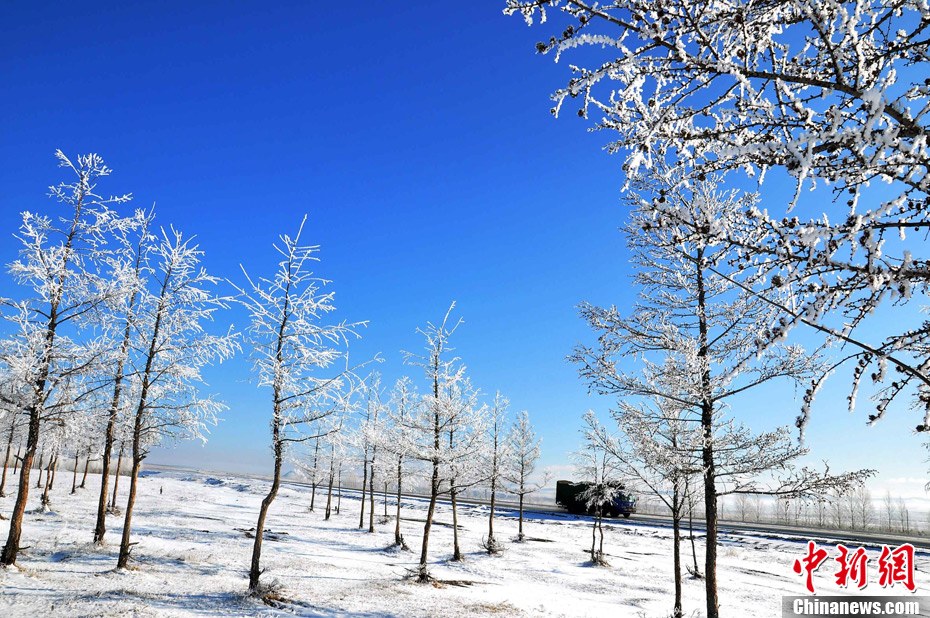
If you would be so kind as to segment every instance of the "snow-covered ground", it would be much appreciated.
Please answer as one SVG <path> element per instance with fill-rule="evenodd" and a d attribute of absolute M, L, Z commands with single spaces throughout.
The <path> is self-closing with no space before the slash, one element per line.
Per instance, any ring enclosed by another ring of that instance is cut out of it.
<path fill-rule="evenodd" d="M 487 507 L 469 506 L 460 509 L 461 545 L 467 556 L 462 563 L 449 562 L 452 542 L 451 515 L 447 506 L 440 505 L 429 543 L 433 575 L 447 583 L 421 585 L 404 578 L 417 561 L 425 502 L 404 500 L 403 533 L 413 552 L 387 549 L 393 539 L 393 520 L 379 525 L 373 535 L 359 529 L 358 497 L 343 495 L 341 513 L 324 522 L 325 495 L 318 492 L 316 512 L 309 512 L 309 489 L 285 485 L 272 507 L 263 555 L 264 581 L 278 580 L 287 602 L 277 609 L 244 595 L 252 540 L 244 532 L 253 527 L 266 483 L 238 477 L 150 471 L 142 480 L 134 519 L 135 571 L 114 571 L 122 519 L 110 516 L 107 547 L 100 549 L 91 544 L 98 478 L 88 479 L 88 488 L 70 496 L 70 475 L 60 472 L 52 498 L 53 512 L 27 514 L 18 569 L 0 570 L 0 616 L 229 616 L 233 615 L 378 616 L 668 616 L 672 600 L 670 529 L 627 522 L 609 523 L 604 541 L 610 567 L 591 567 L 585 550 L 590 544 L 591 532 L 588 521 L 555 514 L 529 515 L 525 530 L 533 540 L 515 544 L 516 522 L 511 511 L 500 512 L 495 528 L 498 538 L 507 541 L 504 553 L 490 557 L 479 547 L 487 525 Z M 781 596 L 804 594 L 803 580 L 790 569 L 806 548 L 797 540 L 728 535 L 720 548 L 720 602 L 723 616 L 780 616 Z M 702 616 L 703 581 L 684 579 L 685 615 Z M 927 594 L 928 555 L 919 553 L 917 574 L 918 594 Z M 822 594 L 839 594 L 828 568 L 814 577 Z M 883 591 L 873 582 L 866 592 L 904 594 L 903 589 Z M 11 511 L 13 496 L 0 499 L 3 514 Z M 684 564 L 690 562 L 690 545 L 682 545 Z M 8 523 L 3 521 L 0 530 L 5 540 Z M 375 512 L 384 515 L 379 496 Z M 29 507 L 39 503 L 36 491 Z M 121 498 L 128 487 L 122 479 Z"/>

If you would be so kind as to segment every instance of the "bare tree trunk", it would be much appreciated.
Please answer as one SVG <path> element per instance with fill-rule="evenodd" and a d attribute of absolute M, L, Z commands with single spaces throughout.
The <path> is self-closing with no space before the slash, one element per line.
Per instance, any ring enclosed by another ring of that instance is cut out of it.
<path fill-rule="evenodd" d="M 255 531 L 249 578 L 249 592 L 255 594 L 259 592 L 259 579 L 262 572 L 260 565 L 260 559 L 265 523 L 268 511 L 277 494 L 280 484 L 280 479 L 284 453 L 284 446 L 281 440 L 281 422 L 278 410 L 275 410 L 275 417 L 273 421 L 273 429 L 274 469 L 272 485 L 262 502 Z M 276 394 L 276 408 L 278 398 Z"/>
<path fill-rule="evenodd" d="M 702 456 L 703 467 L 706 534 L 705 568 L 706 618 L 719 618 L 719 604 L 717 590 L 716 565 L 717 551 L 717 499 L 713 436 L 713 404 L 711 392 L 711 376 L 708 356 L 709 352 L 705 289 L 703 275 L 703 249 L 698 249 L 696 258 L 697 307 L 697 313 L 699 332 L 699 345 L 698 357 L 702 363 L 701 386 L 701 424 L 703 437 Z"/>
<path fill-rule="evenodd" d="M 77 487 L 77 473 L 79 461 L 79 454 L 76 450 L 74 458 L 73 473 L 71 495 L 75 494 Z"/>
<path fill-rule="evenodd" d="M 21 460 L 21 454 L 22 444 L 19 444 L 17 450 L 16 455 L 14 461 L 14 469 L 13 473 L 14 475 L 18 472 L 19 464 Z"/>
<path fill-rule="evenodd" d="M 693 523 L 693 496 L 689 492 L 688 497 L 688 507 L 689 529 L 689 536 L 692 550 L 693 566 L 693 573 L 694 577 L 699 577 L 701 576 L 696 553 L 696 542 Z"/>
<path fill-rule="evenodd" d="M 329 520 L 331 516 L 331 512 L 335 475 L 335 471 L 332 450 L 331 452 L 331 457 L 328 483 L 327 500 L 325 510 L 325 520 Z"/>
<path fill-rule="evenodd" d="M 115 392 L 114 397 L 116 406 L 111 403 L 105 434 L 104 447 L 102 458 L 101 481 L 93 540 L 94 544 L 102 544 L 106 533 L 106 513 L 108 509 L 108 499 L 110 468 L 114 438 L 114 433 L 117 416 L 119 395 Z M 115 378 L 119 381 L 123 378 L 121 369 Z M 120 388 L 119 382 L 114 387 L 114 392 Z M 118 479 L 119 469 L 116 473 Z M 85 475 L 87 469 L 85 464 Z M 114 487 L 114 496 L 116 491 Z"/>
<path fill-rule="evenodd" d="M 499 551 L 494 534 L 494 518 L 495 514 L 497 482 L 500 472 L 499 451 L 501 417 L 497 407 L 497 399 L 495 399 L 495 404 L 494 421 L 491 428 L 492 432 L 491 434 L 493 441 L 490 476 L 490 510 L 488 520 L 488 534 L 486 544 L 486 549 L 490 555 Z"/>
<path fill-rule="evenodd" d="M 7 476 L 7 471 L 15 429 L 15 422 L 11 421 L 11 425 L 6 447 L 3 465 L 2 477 L 0 477 L 0 497 L 6 497 L 5 488 Z"/>
<path fill-rule="evenodd" d="M 454 548 L 452 560 L 455 561 L 461 561 L 464 557 L 460 550 L 457 520 L 457 491 L 454 485 L 450 489 L 450 493 L 452 509 L 453 525 L 453 542 Z"/>
<path fill-rule="evenodd" d="M 313 513 L 315 506 L 315 497 L 317 489 L 317 481 L 318 471 L 317 469 L 318 463 L 319 439 L 318 437 L 315 441 L 311 484 L 312 488 L 311 502 L 309 509 Z"/>
<path fill-rule="evenodd" d="M 712 444 L 705 439 L 705 444 L 702 455 L 704 467 L 705 516 L 706 528 L 705 571 L 705 589 L 707 597 L 707 618 L 719 618 L 719 610 L 717 592 L 716 565 L 717 543 L 717 514 L 714 457 Z M 711 432 L 711 418 L 712 412 L 708 404 L 702 412 L 702 424 L 705 428 L 705 437 Z"/>
<path fill-rule="evenodd" d="M 375 461 L 375 451 L 373 446 L 372 451 L 371 467 L 369 475 L 369 499 L 370 503 L 369 514 L 369 526 L 368 533 L 374 533 L 375 531 L 374 523 L 375 501 L 374 497 Z"/>
<path fill-rule="evenodd" d="M 590 553 L 592 562 L 596 564 L 598 562 L 596 552 L 596 542 L 597 522 L 597 518 L 596 516 L 592 523 L 592 543 Z"/>
<path fill-rule="evenodd" d="M 450 497 L 452 510 L 453 524 L 453 561 L 461 561 L 463 556 L 460 550 L 458 534 L 457 515 L 457 491 L 456 484 L 457 476 L 453 465 L 453 471 L 450 477 Z M 449 433 L 449 442 L 450 452 L 454 445 L 454 428 L 450 428 Z"/>
<path fill-rule="evenodd" d="M 363 478 L 361 500 L 360 518 L 358 528 L 361 529 L 364 527 L 365 510 L 365 503 L 368 479 L 368 460 L 367 447 L 364 456 Z"/>
<path fill-rule="evenodd" d="M 673 531 L 673 566 L 674 588 L 675 593 L 673 613 L 673 618 L 681 618 L 683 615 L 682 604 L 682 588 L 681 565 L 680 546 L 681 538 L 680 529 L 682 514 L 682 505 L 680 491 L 678 482 L 676 481 L 673 487 L 672 505 Z"/>
<path fill-rule="evenodd" d="M 495 469 L 491 479 L 490 506 L 490 510 L 488 522 L 489 529 L 488 527 L 487 549 L 489 553 L 493 553 L 496 549 L 496 542 L 494 538 L 494 530 L 493 526 L 494 522 L 495 507 L 496 501 L 496 469 Z M 496 461 L 496 451 L 494 456 Z"/>
<path fill-rule="evenodd" d="M 36 488 L 38 489 L 42 488 L 42 476 L 44 461 L 44 448 L 40 455 L 38 466 L 38 472 L 39 472 L 36 484 Z"/>
<path fill-rule="evenodd" d="M 49 489 L 49 481 L 51 477 L 50 471 L 51 463 L 51 458 L 45 467 L 45 480 L 43 486 L 43 490 L 40 502 L 42 508 L 44 509 L 48 507 L 49 503 L 48 495 Z"/>
<path fill-rule="evenodd" d="M 110 510 L 115 511 L 117 507 L 117 502 L 118 488 L 121 471 L 121 465 L 124 451 L 125 443 L 121 441 L 117 464 L 114 475 L 114 483 L 112 499 Z"/>
<path fill-rule="evenodd" d="M 131 534 L 131 521 L 137 489 L 137 482 L 139 469 L 142 461 L 133 457 L 133 461 L 131 471 L 129 492 L 124 517 L 124 521 L 117 566 L 118 569 L 123 569 L 128 567 L 128 563 L 131 553 L 130 532 Z"/>
<path fill-rule="evenodd" d="M 83 489 L 85 487 L 88 474 L 90 458 L 90 452 L 89 450 L 85 459 L 85 464 L 84 468 L 81 482 L 78 487 Z"/>
<path fill-rule="evenodd" d="M 338 515 L 340 513 L 341 503 L 341 494 L 342 496 L 341 490 L 342 486 L 341 479 L 341 472 L 342 464 L 340 463 L 338 467 L 338 489 L 337 502 L 335 510 Z"/>
<path fill-rule="evenodd" d="M 427 560 L 429 536 L 439 490 L 439 462 L 435 458 L 432 463 L 433 471 L 432 471 L 430 500 L 424 527 L 418 571 L 418 581 L 425 583 L 429 581 L 430 578 L 427 567 Z M 438 442 L 438 418 L 436 419 L 436 439 Z"/>
<path fill-rule="evenodd" d="M 51 480 L 52 477 L 51 470 L 54 457 L 51 457 L 49 461 L 46 465 L 45 476 L 45 480 L 42 497 L 41 498 L 41 506 L 43 510 L 48 508 L 50 504 L 49 495 Z"/>
<path fill-rule="evenodd" d="M 331 512 L 334 482 L 335 478 L 335 466 L 334 445 L 331 443 L 331 450 L 328 482 L 327 501 L 325 509 L 325 520 L 329 520 L 331 516 Z"/>
<path fill-rule="evenodd" d="M 401 533 L 401 509 L 402 487 L 402 470 L 403 456 L 398 456 L 397 475 L 396 511 L 395 534 L 395 545 L 401 547 L 405 547 L 404 539 Z"/>
<path fill-rule="evenodd" d="M 51 478 L 48 483 L 49 487 L 49 491 L 53 489 L 57 471 L 59 457 L 57 451 L 53 457 L 51 464 Z"/>
<path fill-rule="evenodd" d="M 425 583 L 431 579 L 427 567 L 427 557 L 429 536 L 440 486 L 439 468 L 440 462 L 439 458 L 441 434 L 441 425 L 438 404 L 439 396 L 438 365 L 434 368 L 433 383 L 433 397 L 435 402 L 433 412 L 433 432 L 434 441 L 433 446 L 434 456 L 431 461 L 432 468 L 430 500 L 427 513 L 421 547 L 421 552 L 418 570 L 418 582 Z"/>
<path fill-rule="evenodd" d="M 124 522 L 121 539 L 117 568 L 122 569 L 127 568 L 131 550 L 130 540 L 132 517 L 137 488 L 138 475 L 141 464 L 145 456 L 142 452 L 142 433 L 144 413 L 147 399 L 148 383 L 148 377 L 150 373 L 152 360 L 154 355 L 150 350 L 144 375 L 139 404 L 136 410 L 133 429 L 132 452 L 132 465 L 131 469 L 129 493 L 124 515 Z M 159 322 L 156 320 L 153 342 L 157 340 Z"/>

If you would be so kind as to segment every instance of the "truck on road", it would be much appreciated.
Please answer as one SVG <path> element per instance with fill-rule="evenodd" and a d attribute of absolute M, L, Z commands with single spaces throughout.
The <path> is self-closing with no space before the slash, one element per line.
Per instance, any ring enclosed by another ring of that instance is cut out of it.
<path fill-rule="evenodd" d="M 593 484 L 585 482 L 575 482 L 564 480 L 558 480 L 556 486 L 556 503 L 572 513 L 577 514 L 589 514 L 594 515 L 597 511 L 596 504 L 587 504 L 584 494 Z M 612 500 L 604 502 L 601 506 L 601 515 L 608 517 L 617 517 L 622 516 L 628 519 L 636 510 L 636 501 L 634 497 L 623 491 L 623 485 L 619 483 L 613 483 L 611 488 L 617 490 Z"/>

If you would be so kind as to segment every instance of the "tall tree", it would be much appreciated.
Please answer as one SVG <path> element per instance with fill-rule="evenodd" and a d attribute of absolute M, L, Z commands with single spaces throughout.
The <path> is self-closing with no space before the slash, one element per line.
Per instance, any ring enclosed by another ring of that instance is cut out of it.
<path fill-rule="evenodd" d="M 780 311 L 728 281 L 711 275 L 709 268 L 724 267 L 732 255 L 732 246 L 715 244 L 707 236 L 710 229 L 742 215 L 741 198 L 734 192 L 720 192 L 712 180 L 692 186 L 692 191 L 662 183 L 662 178 L 653 178 L 658 188 L 645 178 L 638 186 L 647 196 L 628 198 L 635 210 L 625 233 L 637 272 L 634 277 L 640 297 L 628 318 L 615 307 L 604 308 L 584 303 L 580 314 L 598 335 L 597 347 L 579 346 L 571 356 L 583 377 L 596 392 L 618 396 L 657 396 L 699 411 L 706 529 L 705 576 L 708 618 L 718 617 L 716 565 L 717 525 L 717 469 L 715 436 L 720 407 L 738 395 L 768 382 L 784 379 L 806 386 L 819 371 L 818 360 L 797 346 L 775 344 L 762 331 L 779 327 Z M 657 192 L 659 200 L 672 201 L 689 222 L 684 232 L 676 226 L 655 227 L 650 211 L 649 191 Z M 651 380 L 652 367 L 672 360 L 683 374 L 670 392 Z M 646 368 L 646 372 L 636 372 L 637 366 Z M 699 230 L 708 230 L 701 239 Z M 638 364 L 627 359 L 641 359 Z"/>
<path fill-rule="evenodd" d="M 130 195 L 104 197 L 97 193 L 97 181 L 111 172 L 97 154 L 81 155 L 73 162 L 59 150 L 56 154 L 59 164 L 73 175 L 73 180 L 50 187 L 50 194 L 68 211 L 65 216 L 51 218 L 24 211 L 18 238 L 22 245 L 20 258 L 10 265 L 10 271 L 16 281 L 30 290 L 31 297 L 22 301 L 7 300 L 4 304 L 11 310 L 7 315 L 17 326 L 16 344 L 4 352 L 0 363 L 31 392 L 25 407 L 26 425 L 26 442 L 16 499 L 5 544 L 0 559 L 0 564 L 10 565 L 15 563 L 20 547 L 23 517 L 29 492 L 30 473 L 40 438 L 40 427 L 48 402 L 60 380 L 86 370 L 101 351 L 88 345 L 80 345 L 68 335 L 77 331 L 83 319 L 112 293 L 112 289 L 98 269 L 107 236 L 111 230 L 124 224 L 109 207 L 130 200 Z"/>
<path fill-rule="evenodd" d="M 677 618 L 683 617 L 680 544 L 681 540 L 681 524 L 685 511 L 690 478 L 701 473 L 701 445 L 702 435 L 699 424 L 689 417 L 685 408 L 673 399 L 655 398 L 638 406 L 622 401 L 614 414 L 622 435 L 615 438 L 597 420 L 591 411 L 585 417 L 585 434 L 588 441 L 595 443 L 613 455 L 622 474 L 657 497 L 669 510 L 672 520 L 672 531 L 674 599 L 672 617 Z"/>
<path fill-rule="evenodd" d="M 137 210 L 138 227 L 130 233 L 125 231 L 117 237 L 119 245 L 110 258 L 111 267 L 120 285 L 118 289 L 122 292 L 116 294 L 103 310 L 101 324 L 112 342 L 112 355 L 105 367 L 111 372 L 106 377 L 112 380 L 112 396 L 106 408 L 106 420 L 103 437 L 101 480 L 93 539 L 94 544 L 103 544 L 106 531 L 110 468 L 119 415 L 124 406 L 123 396 L 125 372 L 131 349 L 133 329 L 137 324 L 136 315 L 146 276 L 149 272 L 148 255 L 155 238 L 150 232 L 154 214 L 154 209 L 146 213 Z"/>
<path fill-rule="evenodd" d="M 489 411 L 487 439 L 487 482 L 490 493 L 488 524 L 488 533 L 485 542 L 485 547 L 489 554 L 500 552 L 500 546 L 494 535 L 494 522 L 497 492 L 504 478 L 505 464 L 509 456 L 505 432 L 507 420 L 506 416 L 509 402 L 498 390 Z"/>
<path fill-rule="evenodd" d="M 368 393 L 366 405 L 366 416 L 364 424 L 361 429 L 367 455 L 368 478 L 369 514 L 369 533 L 375 533 L 374 520 L 375 510 L 374 499 L 375 477 L 380 462 L 377 458 L 379 442 L 377 436 L 383 434 L 383 390 L 381 386 L 381 375 L 377 372 L 372 372 L 368 377 Z M 361 500 L 364 504 L 364 490 Z"/>
<path fill-rule="evenodd" d="M 210 334 L 205 327 L 217 311 L 226 307 L 229 300 L 216 295 L 212 290 L 219 281 L 201 266 L 202 252 L 179 232 L 162 230 L 162 237 L 152 248 L 152 257 L 156 263 L 152 277 L 152 290 L 142 289 L 137 312 L 139 320 L 134 327 L 138 333 L 137 350 L 132 359 L 134 389 L 132 421 L 130 482 L 117 567 L 128 568 L 131 549 L 130 538 L 134 503 L 137 495 L 139 471 L 152 446 L 167 439 L 190 438 L 205 440 L 205 425 L 216 423 L 216 414 L 226 406 L 210 396 L 201 395 L 202 369 L 209 364 L 229 359 L 239 348 L 238 336 L 231 331 L 220 335 Z"/>
<path fill-rule="evenodd" d="M 345 407 L 348 385 L 353 380 L 348 364 L 348 341 L 358 336 L 356 330 L 365 323 L 327 322 L 328 317 L 335 311 L 334 292 L 324 290 L 329 282 L 314 275 L 309 266 L 317 259 L 318 247 L 301 244 L 301 237 L 306 220 L 305 216 L 295 236 L 282 235 L 275 249 L 281 257 L 276 272 L 269 278 L 251 278 L 245 270 L 246 286 L 240 290 L 243 303 L 252 316 L 247 338 L 253 350 L 254 366 L 259 386 L 271 388 L 271 445 L 273 456 L 273 473 L 271 486 L 260 507 L 252 552 L 249 575 L 249 589 L 252 594 L 263 595 L 259 582 L 262 571 L 260 564 L 263 537 L 267 515 L 280 487 L 281 470 L 288 445 L 313 439 L 320 434 L 306 431 L 320 420 Z"/>
<path fill-rule="evenodd" d="M 77 479 L 80 457 L 85 455 L 85 467 L 90 459 L 89 454 L 95 450 L 99 442 L 99 427 L 97 423 L 96 410 L 100 400 L 98 396 L 89 396 L 80 400 L 72 400 L 59 403 L 67 403 L 68 407 L 67 411 L 59 415 L 56 420 L 60 434 L 60 442 L 59 455 L 63 458 L 72 458 L 73 465 L 71 494 L 75 493 L 78 488 Z M 69 395 L 76 394 L 69 388 L 65 387 L 61 389 L 62 394 Z M 99 391 L 92 394 L 98 395 Z"/>
<path fill-rule="evenodd" d="M 537 438 L 529 419 L 529 413 L 524 410 L 519 413 L 516 420 L 507 436 L 508 456 L 505 467 L 504 476 L 509 492 L 517 496 L 519 512 L 517 540 L 521 542 L 525 540 L 523 527 L 525 498 L 548 484 L 550 479 L 548 474 L 544 475 L 543 479 L 537 482 L 533 480 L 540 453 L 540 447 L 541 439 Z"/>
<path fill-rule="evenodd" d="M 405 353 L 405 362 L 410 365 L 421 367 L 430 386 L 429 393 L 424 395 L 422 405 L 417 407 L 417 413 L 403 420 L 404 434 L 409 441 L 407 451 L 412 459 L 424 462 L 429 465 L 430 483 L 430 498 L 424 525 L 419 562 L 416 574 L 418 582 L 428 582 L 432 580 L 428 567 L 428 551 L 430 534 L 437 500 L 443 489 L 443 468 L 448 460 L 448 429 L 457 420 L 450 417 L 451 407 L 448 400 L 450 389 L 465 379 L 464 368 L 457 357 L 452 356 L 453 349 L 449 344 L 451 338 L 461 323 L 461 319 L 451 322 L 451 315 L 455 305 L 453 301 L 439 325 L 428 323 L 426 327 L 416 329 L 425 339 L 425 354 Z"/>
<path fill-rule="evenodd" d="M 365 380 L 366 386 L 365 413 L 354 435 L 361 457 L 363 468 L 359 520 L 358 529 L 365 528 L 366 498 L 369 502 L 368 516 L 369 520 L 368 532 L 374 533 L 374 482 L 377 451 L 380 441 L 382 424 L 379 418 L 383 406 L 382 397 L 382 390 L 379 372 L 371 372 Z"/>
<path fill-rule="evenodd" d="M 582 491 L 580 496 L 585 503 L 589 511 L 593 511 L 594 517 L 592 524 L 592 539 L 590 553 L 592 565 L 608 566 L 604 549 L 603 518 L 605 514 L 605 505 L 610 505 L 623 489 L 617 466 L 618 462 L 611 450 L 605 448 L 598 439 L 594 439 L 586 433 L 583 446 L 574 456 L 576 468 L 581 477 L 587 482 L 587 487 Z"/>
<path fill-rule="evenodd" d="M 407 549 L 401 530 L 401 502 L 404 483 L 405 463 L 408 453 L 409 438 L 405 433 L 407 419 L 416 414 L 416 406 L 420 404 L 420 399 L 414 385 L 409 377 L 405 376 L 397 380 L 391 394 L 390 404 L 387 410 L 388 423 L 387 428 L 383 435 L 383 447 L 394 456 L 396 463 L 395 477 L 396 491 L 396 506 L 394 540 L 394 545 L 402 549 Z"/>
<path fill-rule="evenodd" d="M 343 460 L 345 457 L 345 438 L 343 434 L 344 421 L 341 419 L 335 425 L 335 429 L 331 431 L 326 437 L 326 441 L 324 445 L 324 450 L 328 450 L 327 454 L 327 466 L 328 470 L 327 481 L 327 498 L 325 510 L 325 520 L 329 520 L 333 510 L 333 495 L 334 485 Z"/>
<path fill-rule="evenodd" d="M 322 444 L 321 448 L 323 460 L 323 466 L 327 471 L 324 479 L 327 483 L 327 496 L 324 519 L 329 521 L 333 508 L 333 491 L 338 471 L 346 455 L 348 438 L 346 430 L 349 416 L 357 411 L 353 407 L 354 402 L 350 396 L 343 400 L 344 405 L 343 409 L 335 412 L 330 416 L 320 420 Z"/>
<path fill-rule="evenodd" d="M 465 378 L 449 385 L 443 402 L 445 409 L 447 446 L 444 456 L 443 477 L 448 480 L 448 490 L 452 510 L 453 548 L 452 560 L 459 561 L 465 559 L 460 546 L 458 516 L 458 496 L 468 489 L 483 482 L 486 478 L 482 464 L 487 407 L 479 404 L 479 391 L 473 387 L 469 379 Z"/>

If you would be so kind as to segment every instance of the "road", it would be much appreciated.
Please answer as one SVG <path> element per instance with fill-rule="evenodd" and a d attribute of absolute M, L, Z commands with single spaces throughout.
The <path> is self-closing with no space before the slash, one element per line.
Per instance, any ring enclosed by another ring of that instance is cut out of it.
<path fill-rule="evenodd" d="M 737 522 L 724 520 L 718 523 L 718 536 L 723 540 L 733 535 L 792 540 L 802 543 L 812 540 L 822 545 L 842 543 L 849 547 L 865 546 L 874 548 L 883 545 L 896 546 L 907 542 L 920 549 L 930 552 L 930 538 L 869 531 L 834 530 L 815 528 L 806 528 L 759 522 Z M 629 518 L 608 519 L 611 525 L 624 526 L 644 526 L 671 527 L 671 518 L 667 516 L 636 514 Z M 270 482 L 270 477 L 252 474 L 219 472 L 172 466 L 150 464 L 145 469 L 192 473 L 200 475 L 226 475 Z M 524 515 L 554 515 L 570 519 L 591 520 L 589 516 L 569 514 L 566 510 L 554 504 L 534 504 L 524 505 Z M 489 506 L 489 501 L 471 498 L 458 498 L 457 503 L 466 505 Z M 496 500 L 496 506 L 502 510 L 517 510 L 519 505 L 515 502 Z M 305 487 L 312 486 L 307 482 L 284 478 L 282 484 Z M 428 501 L 429 495 L 405 493 L 403 499 Z M 706 528 L 695 519 L 694 532 L 699 535 L 704 534 Z M 360 490 L 343 486 L 342 491 L 350 495 L 357 495 Z M 683 521 L 683 533 L 687 535 L 687 521 Z M 440 501 L 448 504 L 448 497 L 442 497 Z M 376 489 L 376 498 L 379 493 Z"/>

